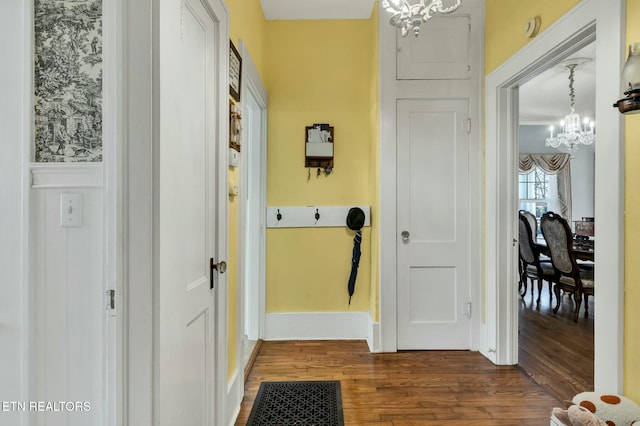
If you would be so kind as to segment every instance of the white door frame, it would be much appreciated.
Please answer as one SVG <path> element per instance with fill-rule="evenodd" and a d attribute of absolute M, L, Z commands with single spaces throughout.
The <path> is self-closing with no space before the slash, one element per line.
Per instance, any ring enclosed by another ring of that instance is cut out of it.
<path fill-rule="evenodd" d="M 122 379 L 125 329 L 124 311 L 122 303 L 125 258 L 122 237 L 124 228 L 123 207 L 125 166 L 123 160 L 126 119 L 124 109 L 123 73 L 125 52 L 123 48 L 126 20 L 123 14 L 125 0 L 117 0 L 103 4 L 103 72 L 105 77 L 103 81 L 103 107 L 104 111 L 103 126 L 103 137 L 106 142 L 103 151 L 104 207 L 104 291 L 115 290 L 115 304 L 113 310 L 106 309 L 105 334 L 105 409 L 105 425 L 115 426 L 123 423 L 125 384 Z"/>
<path fill-rule="evenodd" d="M 123 104 L 123 142 L 116 155 L 121 168 L 116 171 L 122 186 L 121 196 L 117 196 L 117 216 L 122 218 L 121 234 L 117 236 L 117 245 L 121 251 L 123 276 L 121 293 L 118 300 L 122 306 L 120 324 L 118 328 L 118 342 L 122 344 L 117 368 L 119 401 L 118 417 L 123 424 L 147 426 L 158 424 L 156 392 L 158 373 L 158 296 L 157 281 L 158 269 L 157 248 L 158 160 L 158 88 L 159 60 L 156 54 L 159 31 L 158 2 L 142 2 L 135 0 L 123 0 L 122 16 L 126 16 L 122 38 L 123 60 L 122 92 Z M 218 176 L 217 197 L 218 219 L 216 260 L 227 260 L 228 160 L 228 56 L 229 42 L 228 11 L 223 0 L 202 0 L 206 8 L 211 11 L 217 25 L 216 42 L 218 52 L 217 65 L 220 75 L 216 90 L 216 117 L 218 146 L 216 151 Z M 227 294 L 226 275 L 219 275 L 216 283 L 218 294 L 216 302 L 216 351 L 215 398 L 213 410 L 216 414 L 215 424 L 223 424 L 226 415 L 227 373 Z"/>
<path fill-rule="evenodd" d="M 260 214 L 258 219 L 260 230 L 260 236 L 251 236 L 253 243 L 258 243 L 259 261 L 258 282 L 252 284 L 258 295 L 258 304 L 259 310 L 256 314 L 258 325 L 258 338 L 264 338 L 265 313 L 266 241 L 265 229 L 266 225 L 266 213 L 267 145 L 267 108 L 268 94 L 254 63 L 243 40 L 239 40 L 239 50 L 242 60 L 242 74 L 241 78 L 242 86 L 242 119 L 248 118 L 246 97 L 250 93 L 257 102 L 260 109 L 260 144 L 258 153 L 253 150 L 252 155 L 258 155 L 260 166 L 258 171 L 260 180 L 259 197 L 258 201 Z M 236 379 L 238 383 L 231 392 L 229 404 L 232 407 L 239 407 L 243 397 L 244 389 L 244 337 L 246 306 L 246 263 L 245 250 L 249 237 L 246 232 L 247 210 L 248 209 L 246 172 L 249 163 L 247 146 L 248 142 L 247 137 L 248 129 L 245 121 L 243 128 L 241 139 L 243 150 L 240 154 L 240 159 L 238 231 L 238 268 L 236 334 L 236 365 L 238 370 Z"/>
<path fill-rule="evenodd" d="M 258 338 L 263 338 L 265 326 L 266 262 L 266 210 L 267 188 L 267 120 L 268 94 L 255 65 L 251 58 L 244 40 L 239 40 L 240 53 L 243 61 L 242 66 L 242 82 L 244 93 L 250 92 L 257 102 L 260 109 L 260 148 L 258 153 L 260 165 L 259 175 L 260 181 L 259 195 L 258 200 L 260 215 L 258 219 L 261 234 L 257 238 L 260 253 L 259 260 L 258 282 L 256 286 L 259 310 L 256 315 L 258 324 Z M 248 237 L 244 234 L 246 227 L 240 225 L 240 256 L 240 272 L 239 276 L 240 280 L 244 280 L 245 260 L 243 246 Z M 244 180 L 246 174 L 242 172 L 243 168 L 247 167 L 248 160 L 246 156 L 241 154 L 241 181 L 240 189 L 246 191 L 247 184 Z M 245 300 L 243 299 L 238 310 L 241 320 L 238 330 L 243 336 L 245 313 Z M 241 196 L 239 207 L 241 221 L 245 220 L 247 207 L 246 198 Z M 242 142 L 246 146 L 247 131 L 242 133 Z M 245 102 L 243 104 L 243 117 L 246 116 Z M 246 295 L 242 293 L 242 299 Z"/>
<path fill-rule="evenodd" d="M 470 54 L 470 63 L 478 67 L 470 80 L 456 80 L 456 84 L 444 84 L 440 82 L 411 80 L 396 81 L 396 37 L 397 29 L 389 24 L 385 13 L 381 11 L 378 22 L 379 34 L 380 128 L 380 189 L 379 206 L 380 240 L 379 249 L 380 271 L 379 285 L 380 299 L 380 331 L 382 352 L 397 352 L 397 248 L 398 240 L 396 198 L 396 160 L 396 107 L 397 99 L 425 99 L 468 98 L 471 123 L 469 154 L 469 208 L 471 215 L 469 226 L 469 238 L 470 262 L 469 267 L 471 306 L 479 306 L 482 299 L 481 287 L 482 283 L 482 196 L 483 192 L 481 128 L 483 117 L 481 90 L 484 50 L 483 37 L 471 37 Z M 467 0 L 465 5 L 473 11 L 471 18 L 472 32 L 484 26 L 485 0 Z M 471 319 L 471 349 L 476 350 L 480 343 L 478 337 L 482 319 L 480 309 L 475 309 Z"/>
<path fill-rule="evenodd" d="M 518 317 L 516 285 L 517 245 L 516 211 L 517 205 L 516 177 L 518 109 L 518 86 L 596 38 L 596 101 L 597 139 L 595 147 L 595 215 L 598 222 L 596 255 L 598 264 L 595 279 L 598 285 L 595 307 L 595 391 L 621 392 L 623 388 L 624 263 L 624 144 L 622 115 L 611 105 L 622 94 L 620 78 L 624 57 L 625 0 L 584 0 L 494 71 L 487 77 L 486 190 L 486 287 L 487 309 L 481 352 L 496 364 L 517 364 L 518 346 Z"/>

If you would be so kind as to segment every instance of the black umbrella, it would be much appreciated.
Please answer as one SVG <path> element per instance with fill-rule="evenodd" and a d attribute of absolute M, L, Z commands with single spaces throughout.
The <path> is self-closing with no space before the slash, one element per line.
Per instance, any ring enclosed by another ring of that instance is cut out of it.
<path fill-rule="evenodd" d="M 361 253 L 360 247 L 362 238 L 361 229 L 364 224 L 365 216 L 363 210 L 357 207 L 354 207 L 349 210 L 347 217 L 347 226 L 352 230 L 356 231 L 354 238 L 354 245 L 352 255 L 352 267 L 348 283 L 349 305 L 355 289 L 355 284 Z"/>

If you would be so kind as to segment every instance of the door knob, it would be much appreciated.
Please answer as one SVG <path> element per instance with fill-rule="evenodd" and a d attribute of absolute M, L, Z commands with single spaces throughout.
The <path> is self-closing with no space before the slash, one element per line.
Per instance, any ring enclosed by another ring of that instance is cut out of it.
<path fill-rule="evenodd" d="M 218 272 L 219 273 L 223 273 L 227 270 L 227 265 L 225 261 L 221 261 L 217 263 L 215 263 L 214 259 L 210 257 L 210 289 L 214 289 L 214 270 Z"/>
<path fill-rule="evenodd" d="M 212 265 L 212 269 L 216 270 L 219 273 L 225 273 L 227 268 L 227 265 L 225 261 L 221 261 L 217 263 L 215 263 Z"/>
<path fill-rule="evenodd" d="M 401 236 L 404 243 L 407 243 L 409 240 L 410 234 L 407 230 L 401 232 Z"/>

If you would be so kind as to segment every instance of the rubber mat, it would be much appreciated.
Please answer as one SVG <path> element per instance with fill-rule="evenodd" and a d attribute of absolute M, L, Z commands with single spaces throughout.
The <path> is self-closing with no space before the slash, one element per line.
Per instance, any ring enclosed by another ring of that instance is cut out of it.
<path fill-rule="evenodd" d="M 259 389 L 246 426 L 344 426 L 340 381 L 289 381 L 287 382 L 262 382 Z"/>

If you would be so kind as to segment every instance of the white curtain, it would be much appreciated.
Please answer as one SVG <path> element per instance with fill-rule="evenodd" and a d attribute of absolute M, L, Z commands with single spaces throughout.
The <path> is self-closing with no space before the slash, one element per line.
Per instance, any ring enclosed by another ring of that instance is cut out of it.
<path fill-rule="evenodd" d="M 519 173 L 527 173 L 533 170 L 536 166 L 543 170 L 547 174 L 555 175 L 557 183 L 557 200 L 558 202 L 556 206 L 550 205 L 550 210 L 554 210 L 570 222 L 572 217 L 571 214 L 571 184 L 570 161 L 570 154 L 559 153 L 557 154 L 521 154 L 519 157 Z M 550 183 L 552 185 L 553 178 Z"/>

